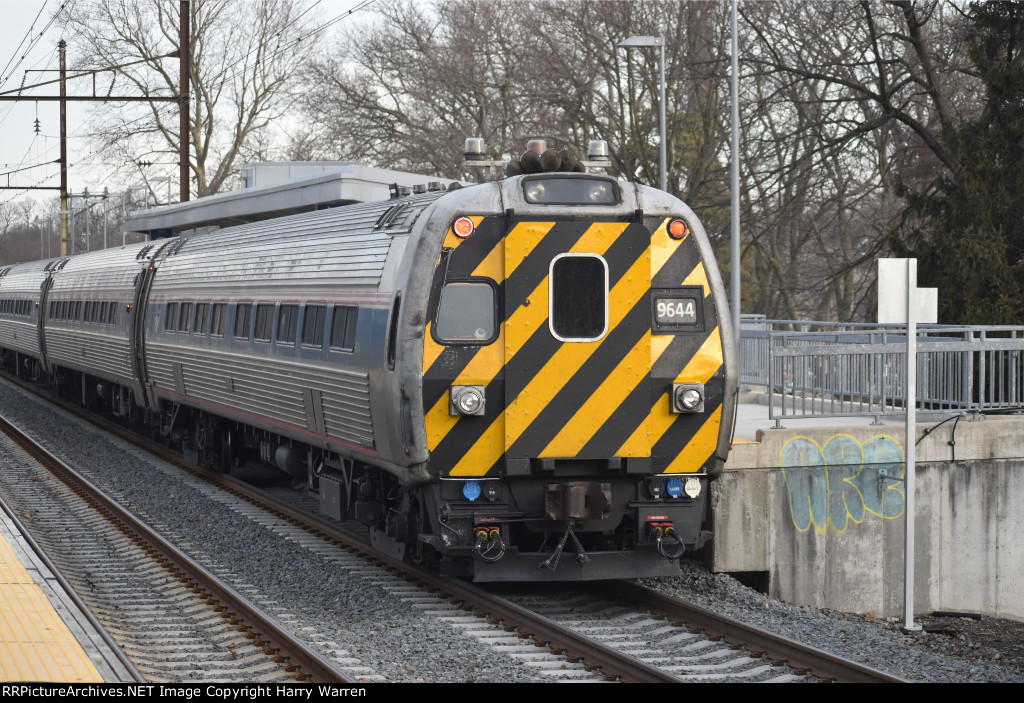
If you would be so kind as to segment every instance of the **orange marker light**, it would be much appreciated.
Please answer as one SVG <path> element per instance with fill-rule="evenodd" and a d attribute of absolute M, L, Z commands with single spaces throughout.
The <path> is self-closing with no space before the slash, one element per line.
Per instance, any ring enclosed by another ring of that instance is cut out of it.
<path fill-rule="evenodd" d="M 475 228 L 473 221 L 467 217 L 461 217 L 456 220 L 452 226 L 454 233 L 461 238 L 465 238 L 471 235 Z"/>
<path fill-rule="evenodd" d="M 679 240 L 686 236 L 688 229 L 686 223 L 682 220 L 678 219 L 670 222 L 668 228 L 668 233 L 671 238 Z"/>

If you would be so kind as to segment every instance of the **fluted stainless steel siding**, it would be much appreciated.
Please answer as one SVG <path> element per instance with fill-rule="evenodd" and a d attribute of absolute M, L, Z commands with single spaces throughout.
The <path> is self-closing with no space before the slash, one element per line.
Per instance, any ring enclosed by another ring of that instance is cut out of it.
<path fill-rule="evenodd" d="M 283 361 L 279 358 L 190 349 L 184 345 L 150 344 L 147 348 L 147 361 L 151 370 L 150 380 L 158 389 L 158 394 L 175 400 L 180 393 L 175 367 L 180 364 L 180 381 L 187 399 L 215 405 L 238 420 L 250 423 L 263 419 L 280 431 L 287 425 L 303 430 L 310 442 L 316 444 L 313 435 L 320 435 L 322 440 L 337 439 L 346 444 L 370 449 L 374 448 L 368 375 L 364 369 L 355 371 Z M 306 413 L 305 393 L 311 390 L 319 394 L 323 410 L 324 433 L 318 432 L 315 418 Z"/>
<path fill-rule="evenodd" d="M 42 311 L 33 304 L 40 300 L 41 289 L 47 275 L 45 270 L 48 260 L 14 265 L 8 273 L 0 278 L 0 298 L 13 300 L 26 299 L 32 301 L 32 311 L 29 317 L 18 317 L 0 316 L 0 347 L 26 354 L 36 358 L 40 358 L 40 349 L 37 320 Z"/>
<path fill-rule="evenodd" d="M 81 371 L 126 385 L 133 382 L 129 336 L 132 313 L 127 312 L 128 306 L 134 302 L 134 284 L 136 277 L 148 264 L 147 260 L 138 258 L 141 250 L 152 245 L 143 243 L 72 256 L 63 267 L 52 272 L 53 282 L 47 300 L 56 301 L 87 301 L 116 303 L 117 309 L 114 325 L 79 321 L 50 319 L 46 310 L 46 352 L 48 363 Z"/>
<path fill-rule="evenodd" d="M 388 204 L 370 203 L 282 218 L 190 237 L 176 251 L 161 257 L 152 291 L 153 296 L 201 291 L 207 295 L 212 288 L 240 291 L 253 287 L 263 290 L 270 288 L 302 289 L 307 286 L 346 290 L 367 290 L 376 292 L 383 267 L 395 233 L 407 231 L 397 227 L 375 230 L 374 225 Z"/>
<path fill-rule="evenodd" d="M 316 360 L 287 356 L 289 350 L 270 345 L 240 350 L 233 340 L 164 332 L 166 302 L 242 301 L 251 303 L 360 302 L 360 334 L 378 334 L 383 349 L 383 330 L 393 291 L 380 290 L 383 272 L 397 234 L 407 234 L 420 213 L 436 199 L 437 194 L 407 203 L 389 228 L 374 228 L 394 202 L 360 204 L 230 228 L 172 243 L 158 259 L 147 312 L 145 359 L 148 379 L 160 399 L 189 404 L 257 426 L 267 427 L 317 446 L 375 452 L 376 442 L 371 413 L 371 374 L 383 364 L 383 356 L 326 353 Z"/>

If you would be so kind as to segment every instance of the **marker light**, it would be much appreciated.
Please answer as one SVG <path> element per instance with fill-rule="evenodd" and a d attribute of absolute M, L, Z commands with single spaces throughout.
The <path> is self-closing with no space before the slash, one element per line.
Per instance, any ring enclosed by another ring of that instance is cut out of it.
<path fill-rule="evenodd" d="M 461 238 L 465 238 L 471 235 L 475 228 L 473 221 L 468 217 L 461 217 L 456 220 L 452 226 L 454 233 Z"/>
<path fill-rule="evenodd" d="M 686 223 L 682 219 L 677 219 L 670 222 L 667 229 L 669 236 L 674 239 L 679 240 L 683 239 L 686 235 L 688 231 Z"/>

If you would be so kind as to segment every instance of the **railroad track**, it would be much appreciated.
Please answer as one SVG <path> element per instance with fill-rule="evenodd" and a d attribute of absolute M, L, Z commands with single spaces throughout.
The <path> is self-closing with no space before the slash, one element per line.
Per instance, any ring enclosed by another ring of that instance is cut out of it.
<path fill-rule="evenodd" d="M 652 682 L 679 682 L 687 679 L 777 681 L 816 679 L 834 681 L 899 681 L 884 674 L 755 629 L 625 582 L 574 585 L 574 598 L 585 592 L 592 601 L 578 605 L 573 613 L 559 609 L 559 602 L 568 602 L 566 597 L 540 599 L 518 595 L 506 597 L 468 583 L 442 578 L 437 573 L 376 553 L 364 536 L 312 514 L 233 477 L 211 473 L 186 464 L 180 456 L 129 431 L 119 425 L 81 413 L 74 405 L 61 403 L 68 410 L 190 472 L 200 481 L 213 483 L 251 508 L 234 507 L 253 519 L 302 528 L 305 536 L 292 539 L 334 561 L 339 553 L 346 555 L 348 569 L 353 558 L 371 564 L 372 578 L 381 588 L 510 656 L 517 657 L 552 678 Z M 611 616 L 623 621 L 623 628 L 616 633 L 606 625 Z M 579 614 L 585 610 L 597 613 L 598 625 L 590 624 Z M 644 641 L 638 646 L 636 634 Z"/>
<path fill-rule="evenodd" d="M 665 595 L 633 583 L 618 581 L 599 584 L 595 589 L 607 597 L 669 621 L 675 626 L 686 626 L 692 631 L 700 631 L 729 643 L 732 648 L 741 648 L 752 656 L 786 664 L 794 669 L 797 674 L 809 674 L 828 681 L 858 683 L 902 683 L 906 681 L 878 670 L 803 644 L 683 601 Z"/>
<path fill-rule="evenodd" d="M 25 454 L 24 464 L 34 461 L 48 473 L 25 470 L 4 472 L 6 493 L 17 495 L 18 512 L 32 516 L 33 535 L 56 560 L 70 583 L 104 624 L 148 681 L 177 681 L 182 679 L 239 680 L 258 677 L 262 681 L 286 681 L 357 682 L 334 667 L 236 591 L 183 553 L 79 473 L 53 455 L 7 419 L 0 416 L 0 431 Z"/>

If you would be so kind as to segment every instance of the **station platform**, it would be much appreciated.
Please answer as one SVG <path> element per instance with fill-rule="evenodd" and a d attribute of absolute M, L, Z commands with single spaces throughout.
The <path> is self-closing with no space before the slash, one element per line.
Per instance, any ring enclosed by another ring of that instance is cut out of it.
<path fill-rule="evenodd" d="M 58 584 L 53 574 L 31 549 L 6 512 L 0 511 L 0 682 L 96 683 L 112 683 L 133 681 L 124 668 L 113 656 L 101 637 Z"/>

